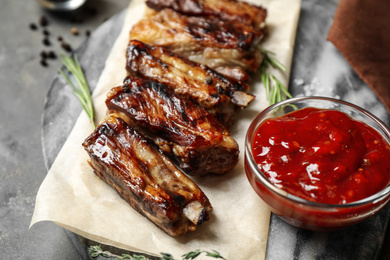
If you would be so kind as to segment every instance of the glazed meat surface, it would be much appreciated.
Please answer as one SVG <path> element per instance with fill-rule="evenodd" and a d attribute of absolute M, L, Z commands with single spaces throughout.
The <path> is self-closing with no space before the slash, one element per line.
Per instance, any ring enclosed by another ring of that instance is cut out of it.
<path fill-rule="evenodd" d="M 188 15 L 199 16 L 217 16 L 221 19 L 236 22 L 238 22 L 253 26 L 260 29 L 263 25 L 267 16 L 267 12 L 264 8 L 246 2 L 233 0 L 147 0 L 146 2 L 147 6 L 158 11 L 167 8 L 175 10 L 177 12 Z"/>
<path fill-rule="evenodd" d="M 250 83 L 252 79 L 249 75 L 249 74 L 239 67 L 231 67 L 225 66 L 221 66 L 215 68 L 216 71 L 224 75 L 237 80 L 240 82 L 241 82 L 249 84 Z"/>
<path fill-rule="evenodd" d="M 150 46 L 136 40 L 131 40 L 127 50 L 127 70 L 132 75 L 160 82 L 170 87 L 176 93 L 192 101 L 209 112 L 226 126 L 230 126 L 234 121 L 237 110 L 246 107 L 255 97 L 242 91 L 249 89 L 248 85 L 228 77 L 226 77 L 204 65 L 199 64 L 177 55 L 161 47 Z"/>
<path fill-rule="evenodd" d="M 153 81 L 132 77 L 128 77 L 123 87 L 115 87 L 108 93 L 107 97 L 106 104 L 110 112 L 119 114 L 127 123 L 133 126 L 142 128 L 142 131 L 160 147 L 160 149 L 177 159 L 179 166 L 188 174 L 193 175 L 203 175 L 209 173 L 221 174 L 233 168 L 238 163 L 238 145 L 235 140 L 231 137 L 228 130 L 205 110 L 194 104 L 190 101 L 174 93 L 171 89 L 160 83 Z"/>
<path fill-rule="evenodd" d="M 194 230 L 209 218 L 209 213 L 212 209 L 209 200 L 196 184 L 175 167 L 167 157 L 121 119 L 113 115 L 109 115 L 85 141 L 83 145 L 90 157 L 90 164 L 97 175 L 117 191 L 133 208 L 146 217 L 171 236 L 177 236 Z"/>
<path fill-rule="evenodd" d="M 130 39 L 135 39 L 148 44 L 167 48 L 175 53 L 200 63 L 205 64 L 212 68 L 227 67 L 238 67 L 247 72 L 256 72 L 262 61 L 263 57 L 258 46 L 263 37 L 262 31 L 241 23 L 225 21 L 213 16 L 208 17 L 186 16 L 178 13 L 170 9 L 163 9 L 162 11 L 151 14 L 146 18 L 141 20 L 133 26 L 130 35 Z"/>

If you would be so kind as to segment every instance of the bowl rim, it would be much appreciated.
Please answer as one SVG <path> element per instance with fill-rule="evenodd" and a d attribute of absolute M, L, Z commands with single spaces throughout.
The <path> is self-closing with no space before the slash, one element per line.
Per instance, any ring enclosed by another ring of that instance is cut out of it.
<path fill-rule="evenodd" d="M 390 182 L 386 187 L 374 194 L 360 200 L 355 201 L 343 204 L 332 204 L 310 201 L 292 194 L 282 189 L 275 186 L 262 172 L 256 165 L 252 151 L 252 144 L 251 133 L 254 134 L 259 126 L 258 121 L 274 109 L 285 105 L 299 101 L 312 100 L 322 100 L 342 104 L 357 110 L 374 121 L 386 134 L 387 138 L 382 135 L 390 144 L 390 131 L 389 127 L 373 114 L 361 107 L 349 102 L 339 99 L 320 96 L 307 96 L 303 97 L 297 97 L 288 99 L 269 106 L 260 112 L 252 121 L 247 130 L 247 133 L 245 139 L 245 160 L 249 165 L 250 169 L 257 180 L 260 180 L 261 184 L 265 186 L 269 190 L 281 197 L 290 201 L 304 205 L 319 208 L 329 209 L 330 208 L 337 209 L 359 207 L 371 203 L 375 204 L 388 197 L 385 197 L 390 194 Z M 258 124 L 258 127 L 254 126 Z"/>

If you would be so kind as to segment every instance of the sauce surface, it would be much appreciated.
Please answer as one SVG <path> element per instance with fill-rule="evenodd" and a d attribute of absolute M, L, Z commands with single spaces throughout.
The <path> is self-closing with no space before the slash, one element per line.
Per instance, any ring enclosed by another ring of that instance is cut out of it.
<path fill-rule="evenodd" d="M 338 111 L 312 108 L 304 108 L 278 118 L 269 119 L 259 126 L 253 141 L 253 153 L 256 164 L 272 183 L 284 190 L 299 197 L 312 201 L 331 204 L 343 204 L 359 200 L 374 194 L 384 188 L 390 181 L 390 146 L 379 133 L 365 123 L 351 119 L 348 115 Z"/>

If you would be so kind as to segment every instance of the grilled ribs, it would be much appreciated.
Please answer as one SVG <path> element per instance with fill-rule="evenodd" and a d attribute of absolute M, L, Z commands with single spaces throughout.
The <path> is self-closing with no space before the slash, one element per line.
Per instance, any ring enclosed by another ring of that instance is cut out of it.
<path fill-rule="evenodd" d="M 97 175 L 115 189 L 133 208 L 146 217 L 171 236 L 176 236 L 194 230 L 209 218 L 209 213 L 212 209 L 208 199 L 195 183 L 186 176 L 161 152 L 121 119 L 113 115 L 109 115 L 82 144 L 90 157 L 89 162 Z"/>
<path fill-rule="evenodd" d="M 201 107 L 205 109 L 226 126 L 229 127 L 234 121 L 237 110 L 246 107 L 255 97 L 242 91 L 249 90 L 249 85 L 224 76 L 208 67 L 179 56 L 161 47 L 150 46 L 139 41 L 135 40 L 131 40 L 127 50 L 127 69 L 130 75 L 141 77 L 160 82 L 170 87 L 176 93 L 190 100 Z"/>
<path fill-rule="evenodd" d="M 167 8 L 175 10 L 175 11 L 186 15 L 197 16 L 217 16 L 221 19 L 235 22 L 239 22 L 259 28 L 263 27 L 267 14 L 267 10 L 261 7 L 246 2 L 233 0 L 147 0 L 146 2 L 147 6 L 158 11 Z"/>
<path fill-rule="evenodd" d="M 205 64 L 214 69 L 222 67 L 227 68 L 234 68 L 239 67 L 242 71 L 255 72 L 259 67 L 263 58 L 260 48 L 258 46 L 263 37 L 262 31 L 252 26 L 246 25 L 242 23 L 226 21 L 214 16 L 187 16 L 176 12 L 171 9 L 163 9 L 159 12 L 153 12 L 133 26 L 130 35 L 130 39 L 135 39 L 148 44 L 167 48 L 175 53 L 185 57 L 193 61 Z M 235 74 L 230 73 L 231 76 Z"/>
<path fill-rule="evenodd" d="M 194 104 L 190 101 L 174 93 L 171 89 L 160 83 L 154 81 L 128 76 L 123 86 L 113 88 L 107 95 L 106 104 L 110 113 L 114 113 L 118 114 L 129 124 L 135 127 L 139 127 L 147 137 L 151 139 L 165 152 L 175 158 L 180 166 L 187 174 L 194 175 L 203 175 L 209 173 L 221 174 L 233 168 L 238 163 L 238 145 L 235 140 L 231 137 L 228 130 L 205 110 Z"/>

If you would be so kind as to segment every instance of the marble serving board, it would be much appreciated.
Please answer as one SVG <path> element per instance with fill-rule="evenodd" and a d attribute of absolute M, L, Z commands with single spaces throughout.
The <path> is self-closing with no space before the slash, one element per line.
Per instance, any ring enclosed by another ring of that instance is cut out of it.
<path fill-rule="evenodd" d="M 311 96 L 309 95 L 336 97 L 356 104 L 368 110 L 389 125 L 390 118 L 385 108 L 368 86 L 361 80 L 333 45 L 325 39 L 331 24 L 337 5 L 334 1 L 312 0 L 303 0 L 295 47 L 289 88 L 293 96 Z M 370 219 L 349 228 L 333 232 L 312 232 L 293 227 L 272 214 L 271 219 L 266 259 L 351 259 L 355 260 L 364 259 L 377 259 L 380 253 L 386 230 L 390 213 L 390 206 L 387 206 L 378 214 Z M 58 73 L 54 78 L 46 98 L 42 120 L 42 146 L 46 167 L 49 169 L 67 138 L 82 108 L 66 83 Z M 120 32 L 126 11 L 123 11 L 110 19 L 92 33 L 90 37 L 77 49 L 76 53 L 83 68 L 92 91 L 97 83 L 107 57 L 115 40 Z M 67 233 L 83 259 L 90 259 L 86 248 L 95 243 L 68 231 Z M 107 250 L 121 253 L 121 250 L 109 247 Z"/>
<path fill-rule="evenodd" d="M 334 46 L 325 39 L 332 22 L 337 5 L 334 1 L 312 0 L 303 0 L 298 28 L 291 74 L 289 88 L 293 96 L 325 96 L 339 98 L 353 103 L 366 109 L 375 115 L 389 126 L 389 115 L 384 106 L 373 92 L 358 76 Z M 388 223 L 390 208 L 388 205 L 377 215 L 363 222 L 349 228 L 333 232 L 312 232 L 293 227 L 287 224 L 274 215 L 271 216 L 271 220 L 267 253 L 267 259 L 348 259 L 355 260 L 378 259 L 380 254 Z"/>

